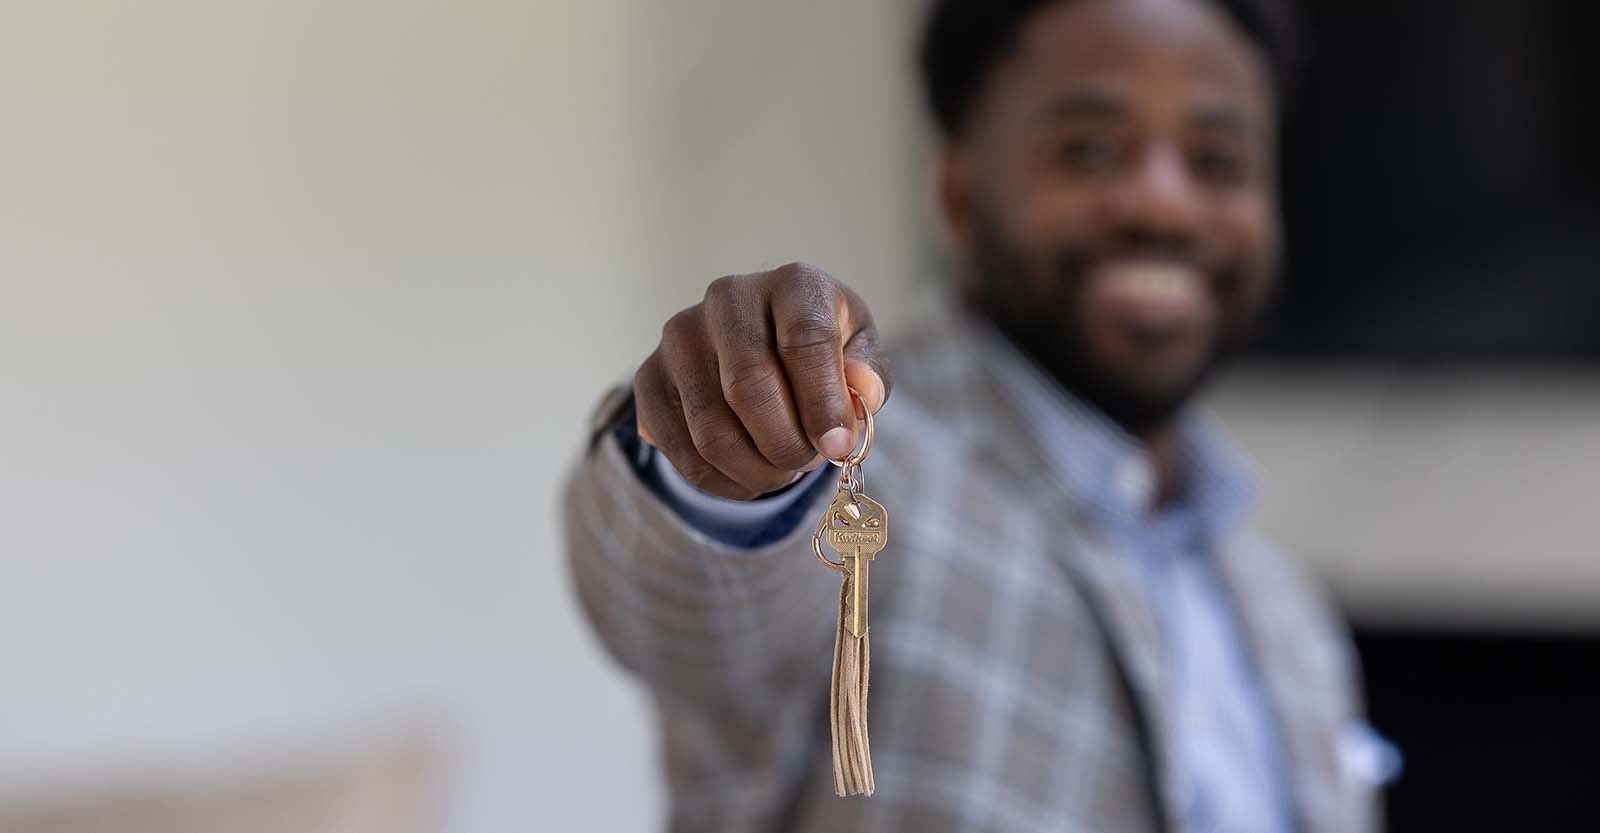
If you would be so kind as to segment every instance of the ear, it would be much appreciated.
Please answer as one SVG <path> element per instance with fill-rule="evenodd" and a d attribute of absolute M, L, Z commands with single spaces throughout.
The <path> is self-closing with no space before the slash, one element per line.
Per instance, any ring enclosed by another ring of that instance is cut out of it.
<path fill-rule="evenodd" d="M 969 152 L 956 142 L 947 142 L 940 153 L 937 164 L 936 182 L 939 213 L 945 231 L 953 243 L 963 254 L 971 248 L 974 203 L 972 164 Z"/>

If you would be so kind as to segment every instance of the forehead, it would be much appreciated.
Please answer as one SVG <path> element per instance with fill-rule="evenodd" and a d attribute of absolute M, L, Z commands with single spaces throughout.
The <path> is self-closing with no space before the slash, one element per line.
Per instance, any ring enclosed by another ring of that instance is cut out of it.
<path fill-rule="evenodd" d="M 1221 10 L 1205 0 L 1063 0 L 1038 11 L 1022 26 L 1010 59 L 997 68 L 980 110 L 992 107 L 1015 111 L 1048 107 L 1052 99 L 1087 91 L 1116 97 L 1146 117 L 1189 114 L 1196 109 L 1227 109 L 1262 128 L 1270 124 L 1272 101 L 1266 67 L 1254 45 Z"/>

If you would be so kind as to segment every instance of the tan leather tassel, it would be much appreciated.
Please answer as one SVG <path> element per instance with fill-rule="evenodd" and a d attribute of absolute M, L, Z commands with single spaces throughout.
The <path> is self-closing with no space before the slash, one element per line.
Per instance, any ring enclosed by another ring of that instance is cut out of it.
<path fill-rule="evenodd" d="M 868 621 L 870 563 L 887 542 L 888 510 L 862 492 L 861 464 L 871 449 L 875 422 L 860 394 L 851 388 L 866 426 L 861 448 L 842 461 L 839 489 L 814 531 L 811 545 L 818 561 L 842 575 L 830 693 L 830 713 L 835 789 L 838 796 L 872 795 L 875 788 L 868 740 L 867 699 L 870 669 L 870 644 Z M 830 560 L 823 551 L 824 542 L 841 556 L 838 561 Z"/>
<path fill-rule="evenodd" d="M 870 670 L 870 635 L 864 632 L 859 638 L 853 635 L 847 625 L 853 590 L 851 575 L 846 573 L 842 582 L 830 697 L 833 762 L 836 794 L 842 797 L 856 794 L 873 795 L 874 785 L 869 743 L 866 708 Z"/>

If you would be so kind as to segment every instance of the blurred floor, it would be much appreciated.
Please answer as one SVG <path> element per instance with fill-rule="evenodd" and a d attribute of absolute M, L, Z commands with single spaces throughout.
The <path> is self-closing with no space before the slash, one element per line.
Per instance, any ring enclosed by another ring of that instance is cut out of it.
<path fill-rule="evenodd" d="M 293 759 L 246 767 L 235 757 L 221 763 L 221 771 L 102 773 L 95 783 L 78 783 L 53 795 L 0 798 L 0 833 L 289 833 L 435 833 L 441 829 L 437 796 L 437 761 L 434 751 L 420 741 L 390 743 L 358 753 L 304 750 Z"/>

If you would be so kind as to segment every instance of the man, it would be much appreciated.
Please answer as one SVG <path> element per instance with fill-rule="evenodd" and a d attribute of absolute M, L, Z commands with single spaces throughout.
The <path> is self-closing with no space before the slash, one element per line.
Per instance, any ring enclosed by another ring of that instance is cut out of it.
<path fill-rule="evenodd" d="M 1223 0 L 945 0 L 934 4 L 922 44 L 922 71 L 944 140 L 938 185 L 942 214 L 962 269 L 954 304 L 889 357 L 881 350 L 867 302 L 838 280 L 802 264 L 712 282 L 703 301 L 673 317 L 627 393 L 602 407 L 594 444 L 569 486 L 566 505 L 572 568 L 585 607 L 610 651 L 651 689 L 660 712 L 673 830 L 1360 831 L 1375 827 L 1371 787 L 1349 754 L 1360 714 L 1350 647 L 1335 618 L 1289 563 L 1241 530 L 1252 492 L 1235 454 L 1187 403 L 1242 337 L 1268 294 L 1280 248 L 1274 177 L 1281 48 L 1261 8 Z M 849 801 L 834 797 L 826 704 L 838 582 L 809 553 L 810 523 L 834 490 L 826 461 L 847 455 L 858 431 L 847 384 L 881 414 L 867 485 L 895 514 L 894 540 L 873 565 L 871 737 L 877 796 Z"/>

